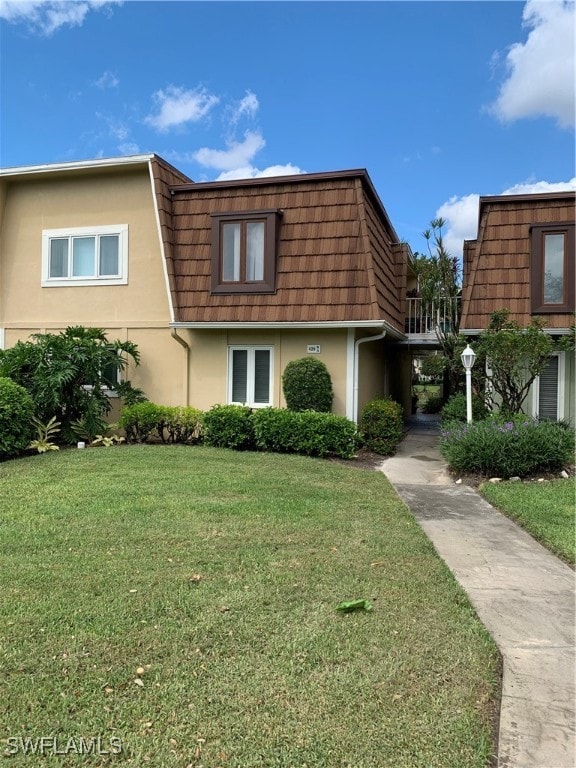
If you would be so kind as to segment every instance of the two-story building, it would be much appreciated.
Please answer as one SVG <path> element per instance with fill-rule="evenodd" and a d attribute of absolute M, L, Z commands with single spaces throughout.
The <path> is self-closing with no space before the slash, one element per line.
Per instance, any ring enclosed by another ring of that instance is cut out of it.
<path fill-rule="evenodd" d="M 284 405 L 281 376 L 288 361 L 313 354 L 327 365 L 335 391 L 334 411 L 355 420 L 364 402 L 389 393 L 409 407 L 411 360 L 396 343 L 405 339 L 405 297 L 411 257 L 408 246 L 400 241 L 365 169 L 223 182 L 194 183 L 155 154 L 112 159 L 4 169 L 0 174 L 0 345 L 9 346 L 38 332 L 63 330 L 68 325 L 102 326 L 111 338 L 130 339 L 141 349 L 141 365 L 126 375 L 155 402 L 208 408 L 217 403 L 246 403 L 254 407 Z"/>
<path fill-rule="evenodd" d="M 480 197 L 478 233 L 476 240 L 465 242 L 461 331 L 469 337 L 471 342 L 488 326 L 492 312 L 502 309 L 510 310 L 510 318 L 525 327 L 533 317 L 545 318 L 545 330 L 555 338 L 567 335 L 574 324 L 575 300 L 575 248 L 576 192 L 555 192 L 539 194 L 490 196 Z M 552 355 L 546 368 L 533 384 L 524 407 L 528 413 L 546 418 L 575 420 L 575 364 L 573 352 L 559 350 Z"/>

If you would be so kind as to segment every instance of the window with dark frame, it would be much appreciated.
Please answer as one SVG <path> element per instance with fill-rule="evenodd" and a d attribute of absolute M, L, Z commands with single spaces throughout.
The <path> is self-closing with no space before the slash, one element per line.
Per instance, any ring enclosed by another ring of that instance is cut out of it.
<path fill-rule="evenodd" d="M 531 312 L 537 314 L 575 312 L 575 265 L 576 253 L 575 249 L 574 224 L 567 223 L 532 226 L 531 231 Z"/>
<path fill-rule="evenodd" d="M 212 214 L 212 293 L 275 293 L 276 264 L 279 221 L 281 212 L 276 210 L 218 214 Z"/>

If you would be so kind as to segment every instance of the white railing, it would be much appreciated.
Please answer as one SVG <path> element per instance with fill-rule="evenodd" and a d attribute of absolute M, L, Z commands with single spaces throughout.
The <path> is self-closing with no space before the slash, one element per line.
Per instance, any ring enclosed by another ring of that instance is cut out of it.
<path fill-rule="evenodd" d="M 426 336 L 436 336 L 436 330 L 447 332 L 453 330 L 454 321 L 459 315 L 460 297 L 453 298 L 440 298 L 430 305 L 419 298 L 406 298 L 405 332 L 409 335 Z"/>

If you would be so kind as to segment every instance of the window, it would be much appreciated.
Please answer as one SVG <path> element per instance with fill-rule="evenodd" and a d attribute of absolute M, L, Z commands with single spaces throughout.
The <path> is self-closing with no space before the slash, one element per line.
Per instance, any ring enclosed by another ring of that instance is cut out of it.
<path fill-rule="evenodd" d="M 551 355 L 546 366 L 541 373 L 535 380 L 533 388 L 533 411 L 539 418 L 554 421 L 562 419 L 564 414 L 565 353 L 556 353 Z"/>
<path fill-rule="evenodd" d="M 229 347 L 228 393 L 228 402 L 234 404 L 245 404 L 251 407 L 265 407 L 272 404 L 273 365 L 273 349 L 269 347 Z"/>
<path fill-rule="evenodd" d="M 44 230 L 42 240 L 42 287 L 127 284 L 128 225 L 104 226 L 103 227 Z"/>
<path fill-rule="evenodd" d="M 212 215 L 212 293 L 275 293 L 276 254 L 278 230 L 279 211 L 275 210 Z"/>
<path fill-rule="evenodd" d="M 532 226 L 531 294 L 532 313 L 555 313 L 573 312 L 575 308 L 575 293 L 574 288 L 575 272 L 574 267 L 575 257 L 574 224 L 559 224 L 559 225 Z"/>

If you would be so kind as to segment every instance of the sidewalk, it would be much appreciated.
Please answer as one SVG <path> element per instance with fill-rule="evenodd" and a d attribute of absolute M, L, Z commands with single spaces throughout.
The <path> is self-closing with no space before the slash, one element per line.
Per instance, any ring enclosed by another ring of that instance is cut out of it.
<path fill-rule="evenodd" d="M 575 576 L 573 571 L 510 520 L 498 512 L 470 487 L 454 484 L 436 447 L 438 435 L 432 425 L 414 422 L 396 455 L 383 461 L 380 467 L 414 515 L 440 555 L 468 595 L 479 617 L 498 645 L 503 658 L 503 682 L 499 742 L 498 768 L 576 768 Z"/>

